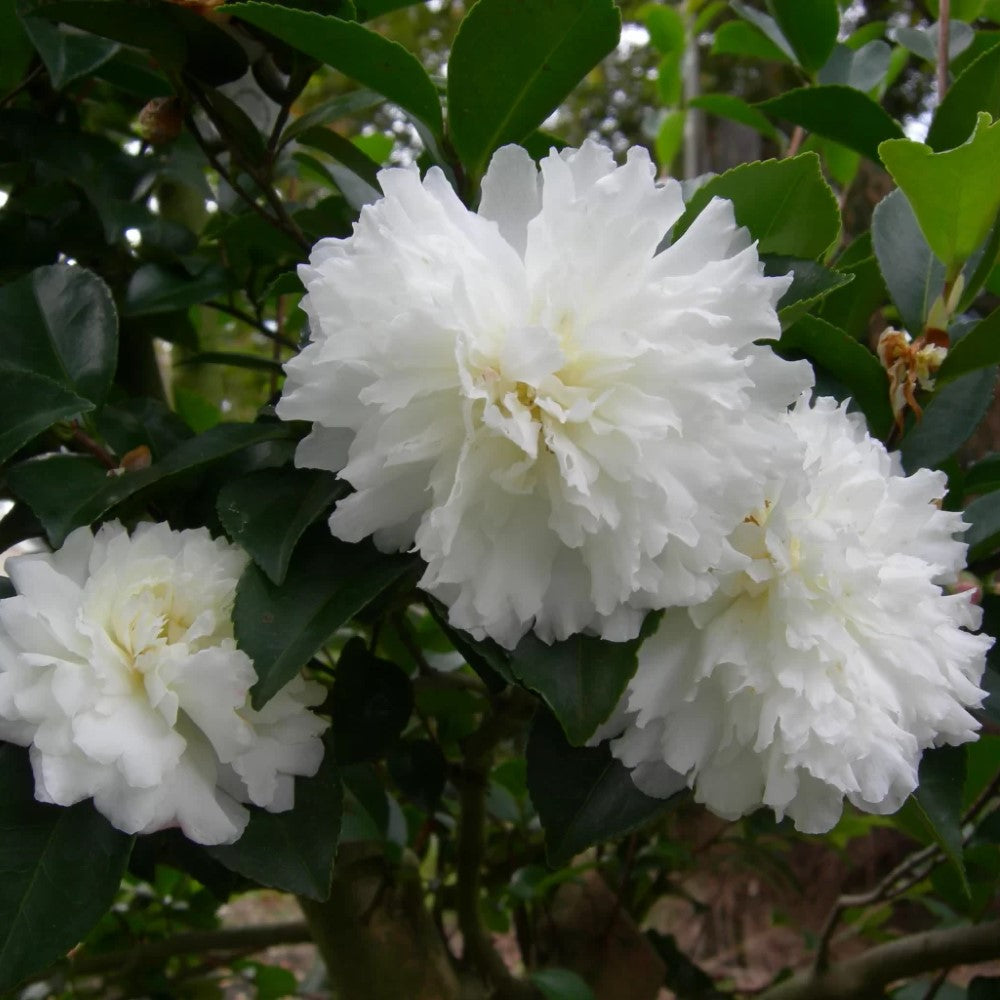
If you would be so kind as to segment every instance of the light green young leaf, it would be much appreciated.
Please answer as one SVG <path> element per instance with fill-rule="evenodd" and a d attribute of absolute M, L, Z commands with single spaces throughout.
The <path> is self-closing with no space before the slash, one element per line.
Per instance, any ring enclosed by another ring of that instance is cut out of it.
<path fill-rule="evenodd" d="M 988 114 L 979 114 L 976 128 L 970 139 L 960 147 L 936 154 L 929 146 L 906 139 L 889 140 L 880 144 L 879 153 L 893 178 L 906 195 L 928 244 L 953 278 L 986 238 L 1000 211 L 1000 186 L 996 181 L 996 166 L 1000 156 L 1000 122 L 992 123 Z"/>

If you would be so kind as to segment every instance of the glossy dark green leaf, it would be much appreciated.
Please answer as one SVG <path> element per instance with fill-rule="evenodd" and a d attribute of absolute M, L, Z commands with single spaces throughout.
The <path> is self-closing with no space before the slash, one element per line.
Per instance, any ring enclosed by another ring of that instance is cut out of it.
<path fill-rule="evenodd" d="M 606 744 L 596 747 L 574 747 L 568 742 L 558 721 L 548 711 L 539 711 L 532 726 L 527 749 L 527 772 L 529 792 L 545 831 L 547 856 L 551 866 L 563 865 L 576 854 L 593 844 L 627 833 L 669 808 L 672 801 L 650 798 L 636 788 L 626 768 L 612 756 Z"/>
<path fill-rule="evenodd" d="M 528 977 L 545 1000 L 594 1000 L 594 993 L 583 978 L 579 974 L 568 969 L 558 968 L 549 968 L 532 971 Z"/>
<path fill-rule="evenodd" d="M 214 463 L 259 444 L 290 439 L 293 430 L 287 425 L 272 423 L 254 424 L 221 424 L 182 443 L 161 460 L 144 469 L 109 476 L 101 466 L 91 459 L 73 455 L 49 455 L 22 463 L 8 470 L 8 482 L 12 491 L 29 505 L 44 524 L 50 543 L 58 548 L 69 532 L 77 527 L 92 523 L 119 504 L 148 488 L 201 472 Z"/>
<path fill-rule="evenodd" d="M 835 263 L 839 272 L 851 275 L 853 279 L 849 285 L 832 291 L 824 300 L 817 314 L 821 318 L 842 330 L 854 339 L 859 340 L 867 336 L 872 315 L 878 307 L 886 301 L 887 293 L 884 280 L 871 248 L 871 240 L 869 235 L 867 241 L 869 256 L 862 260 L 843 263 L 839 260 Z"/>
<path fill-rule="evenodd" d="M 972 495 L 989 492 L 1000 488 L 1000 453 L 992 453 L 978 460 L 965 471 L 962 481 L 963 490 L 966 495 Z"/>
<path fill-rule="evenodd" d="M 795 89 L 755 105 L 774 117 L 784 119 L 856 151 L 878 163 L 878 146 L 884 140 L 904 137 L 901 128 L 871 97 L 852 87 L 830 84 Z"/>
<path fill-rule="evenodd" d="M 13 89 L 23 78 L 34 56 L 34 49 L 24 30 L 21 20 L 18 16 L 13 0 L 5 0 L 0 6 L 0 91 L 6 93 Z"/>
<path fill-rule="evenodd" d="M 38 268 L 27 275 L 0 288 L 0 339 L 3 349 L 0 365 L 32 372 L 60 383 L 73 392 L 99 404 L 110 386 L 117 362 L 118 321 L 110 291 L 98 276 L 81 267 L 58 264 Z"/>
<path fill-rule="evenodd" d="M 745 56 L 788 63 L 792 61 L 792 57 L 753 24 L 739 20 L 725 22 L 715 32 L 711 51 L 712 55 L 726 55 Z"/>
<path fill-rule="evenodd" d="M 944 266 L 936 258 L 924 238 L 912 209 L 903 192 L 895 189 L 876 206 L 872 221 L 872 235 L 873 247 L 888 290 L 899 312 L 904 326 L 914 337 L 923 331 L 926 319 L 932 304 L 940 296 L 944 283 Z"/>
<path fill-rule="evenodd" d="M 292 810 L 281 813 L 271 813 L 261 809 L 252 809 L 250 821 L 241 838 L 234 844 L 207 848 L 207 853 L 228 868 L 260 884 L 317 900 L 328 898 L 343 811 L 343 787 L 328 738 L 324 759 L 315 777 L 295 779 L 295 802 Z"/>
<path fill-rule="evenodd" d="M 357 116 L 374 108 L 383 103 L 385 99 L 382 95 L 366 88 L 360 88 L 343 94 L 339 94 L 316 105 L 289 124 L 282 134 L 280 145 L 284 145 L 308 129 L 324 125 L 342 119 Z"/>
<path fill-rule="evenodd" d="M 93 403 L 78 396 L 57 382 L 40 375 L 0 367 L 0 462 L 5 461 L 30 440 L 58 421 L 69 419 L 93 409 Z"/>
<path fill-rule="evenodd" d="M 987 51 L 974 61 L 955 79 L 934 114 L 927 136 L 927 144 L 934 150 L 939 152 L 957 147 L 969 138 L 975 128 L 978 113 L 987 112 L 994 118 L 1000 117 L 1000 47 L 995 47 Z"/>
<path fill-rule="evenodd" d="M 976 976 L 969 984 L 966 1000 L 1000 1000 L 1000 977 Z"/>
<path fill-rule="evenodd" d="M 925 144 L 905 139 L 887 141 L 880 145 L 879 152 L 887 169 L 904 192 L 929 246 L 953 277 L 985 241 L 996 221 L 1000 203 L 1000 188 L 996 183 L 996 164 L 1000 155 L 1000 122 L 992 125 L 986 113 L 979 115 L 978 125 L 972 137 L 957 148 L 936 154 Z M 942 198 L 942 192 L 950 192 L 950 197 Z"/>
<path fill-rule="evenodd" d="M 233 541 L 241 545 L 276 585 L 283 582 L 294 549 L 305 530 L 328 510 L 336 500 L 347 492 L 347 486 L 330 473 L 318 470 L 281 467 L 257 471 L 224 486 L 219 492 L 217 510 L 221 523 Z"/>
<path fill-rule="evenodd" d="M 807 259 L 819 258 L 836 239 L 840 230 L 840 216 L 835 196 L 822 175 L 819 158 L 813 153 L 806 153 L 792 158 L 744 164 L 713 178 L 697 190 L 688 203 L 685 213 L 674 227 L 674 243 L 712 198 L 716 196 L 732 200 L 737 223 L 746 227 L 757 241 L 760 253 Z"/>
<path fill-rule="evenodd" d="M 1000 492 L 994 490 L 978 497 L 969 504 L 963 513 L 963 519 L 971 525 L 964 535 L 963 539 L 969 546 L 968 558 L 971 563 L 992 554 L 1000 540 Z"/>
<path fill-rule="evenodd" d="M 235 352 L 199 352 L 188 356 L 175 363 L 178 368 L 195 365 L 219 365 L 283 375 L 284 369 L 280 362 L 257 355 L 243 354 Z"/>
<path fill-rule="evenodd" d="M 767 0 L 767 5 L 784 37 L 794 50 L 798 63 L 809 72 L 816 71 L 825 64 L 836 42 L 839 25 L 839 12 L 836 0 Z"/>
<path fill-rule="evenodd" d="M 15 503 L 0 520 L 0 552 L 4 552 L 23 540 L 31 538 L 41 538 L 44 534 L 44 530 L 38 520 L 27 506 L 21 503 Z M 12 596 L 11 594 L 3 593 L 0 597 Z"/>
<path fill-rule="evenodd" d="M 240 44 L 222 28 L 192 10 L 151 0 L 21 0 L 22 14 L 36 15 L 67 24 L 121 43 L 150 51 L 161 65 L 177 70 L 185 70 L 204 82 L 213 85 L 229 82 L 242 76 L 248 68 L 248 60 Z"/>
<path fill-rule="evenodd" d="M 996 310 L 978 323 L 950 349 L 936 377 L 936 384 L 941 387 L 956 378 L 984 367 L 1000 364 L 1000 310 Z"/>
<path fill-rule="evenodd" d="M 904 466 L 910 473 L 921 466 L 936 467 L 952 455 L 972 434 L 985 416 L 992 402 L 998 367 L 990 366 L 960 377 L 939 389 L 924 410 L 922 418 L 914 423 L 901 442 L 900 449 Z"/>
<path fill-rule="evenodd" d="M 440 102 L 434 85 L 418 60 L 402 46 L 359 24 L 312 12 L 257 2 L 227 4 L 227 12 L 270 33 L 300 51 L 331 66 L 381 94 L 421 120 L 438 135 L 443 127 Z"/>
<path fill-rule="evenodd" d="M 816 363 L 836 378 L 850 390 L 856 404 L 864 413 L 872 433 L 878 437 L 884 437 L 890 430 L 893 420 L 889 397 L 889 386 L 886 373 L 873 353 L 841 330 L 813 316 L 806 315 L 801 318 L 782 334 L 778 345 L 782 353 L 800 353 Z"/>
<path fill-rule="evenodd" d="M 538 127 L 593 67 L 617 45 L 620 32 L 620 15 L 612 0 L 479 0 L 464 18 L 452 48 L 448 66 L 449 124 L 453 143 L 471 175 L 478 178 L 496 147 L 521 140 Z"/>
<path fill-rule="evenodd" d="M 777 304 L 783 329 L 789 327 L 821 300 L 834 291 L 850 283 L 853 277 L 850 273 L 842 273 L 812 261 L 774 255 L 764 257 L 765 275 L 793 275 L 792 283 Z"/>
<path fill-rule="evenodd" d="M 254 707 L 262 707 L 328 641 L 339 628 L 415 565 L 413 557 L 380 554 L 369 543 L 350 545 L 332 538 L 326 525 L 319 525 L 306 535 L 292 557 L 284 583 L 276 587 L 255 564 L 249 565 L 240 579 L 234 610 L 234 623 L 238 644 L 252 657 L 259 680 L 253 691 Z"/>
<path fill-rule="evenodd" d="M 331 129 L 316 126 L 305 130 L 298 134 L 297 141 L 301 144 L 315 148 L 333 157 L 358 176 L 377 192 L 380 190 L 377 174 L 381 166 L 372 160 L 352 142 Z"/>
<path fill-rule="evenodd" d="M 961 819 L 962 791 L 965 778 L 965 747 L 945 746 L 925 751 L 920 764 L 918 788 L 906 806 L 926 829 L 932 840 L 938 844 L 959 875 L 966 895 L 970 892 L 963 861 Z"/>
<path fill-rule="evenodd" d="M 172 312 L 202 303 L 226 292 L 229 281 L 225 269 L 218 265 L 206 265 L 195 277 L 181 269 L 155 263 L 142 264 L 133 274 L 128 285 L 123 306 L 123 314 L 129 316 L 141 316 Z"/>
<path fill-rule="evenodd" d="M 47 968 L 74 947 L 109 908 L 118 890 L 134 839 L 112 827 L 87 801 L 68 808 L 40 804 L 34 800 L 34 784 L 26 750 L 0 744 L 0 887 L 0 990 L 12 989 L 22 978 Z"/>
<path fill-rule="evenodd" d="M 623 643 L 608 642 L 595 637 L 580 635 L 548 645 L 529 633 L 520 642 L 510 657 L 510 669 L 520 682 L 541 696 L 560 723 L 570 743 L 578 746 L 586 742 L 613 711 L 637 666 L 637 652 L 641 640 Z"/>
<path fill-rule="evenodd" d="M 497 692 L 509 684 L 515 683 L 516 679 L 510 667 L 510 653 L 491 639 L 475 640 L 465 632 L 454 628 L 448 622 L 448 613 L 445 607 L 433 598 L 427 598 L 427 607 L 438 626 L 467 663 L 480 677 L 491 691 Z"/>
<path fill-rule="evenodd" d="M 94 71 L 120 51 L 117 43 L 90 34 L 72 33 L 44 19 L 36 17 L 25 17 L 22 23 L 44 63 L 53 86 L 57 90 L 61 90 L 69 83 Z"/>
<path fill-rule="evenodd" d="M 778 133 L 770 121 L 758 110 L 737 96 L 726 94 L 717 93 L 702 95 L 691 100 L 688 106 L 700 109 L 714 115 L 735 121 L 754 129 L 767 137 L 777 141 Z M 743 22 L 731 22 L 736 25 Z"/>
<path fill-rule="evenodd" d="M 333 743 L 336 759 L 341 764 L 359 763 L 382 756 L 403 731 L 413 707 L 413 692 L 409 678 L 397 664 L 371 655 L 362 639 L 354 638 L 347 643 L 338 660 L 331 702 Z"/>

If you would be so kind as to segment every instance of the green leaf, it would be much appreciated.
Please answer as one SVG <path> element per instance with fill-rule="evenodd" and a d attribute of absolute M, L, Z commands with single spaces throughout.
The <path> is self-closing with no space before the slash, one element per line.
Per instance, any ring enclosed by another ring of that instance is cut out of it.
<path fill-rule="evenodd" d="M 472 176 L 478 178 L 495 148 L 524 139 L 554 110 L 592 68 L 617 45 L 620 33 L 620 14 L 612 0 L 479 0 L 464 18 L 453 45 L 448 66 L 449 122 L 453 144 Z"/>
<path fill-rule="evenodd" d="M 836 45 L 829 59 L 820 71 L 817 78 L 820 84 L 842 84 L 864 92 L 871 91 L 884 80 L 889 69 L 891 58 L 891 47 L 883 41 L 877 40 L 870 42 L 855 51 L 845 45 Z"/>
<path fill-rule="evenodd" d="M 893 33 L 894 40 L 919 57 L 933 64 L 937 64 L 940 24 L 936 23 L 926 27 L 917 27 L 901 26 L 896 28 Z M 975 38 L 975 33 L 971 26 L 959 20 L 951 19 L 949 23 L 948 56 L 949 63 L 968 48 Z"/>
<path fill-rule="evenodd" d="M 241 46 L 227 31 L 191 10 L 152 0 L 22 0 L 21 15 L 36 15 L 80 28 L 86 31 L 121 43 L 150 51 L 161 65 L 177 71 L 184 70 L 206 83 L 216 85 L 236 80 L 248 70 L 248 59 Z"/>
<path fill-rule="evenodd" d="M 183 476 L 190 476 L 221 460 L 258 444 L 289 439 L 294 431 L 289 425 L 274 423 L 254 424 L 221 424 L 180 444 L 162 459 L 147 468 L 111 476 L 94 460 L 74 455 L 50 455 L 24 462 L 8 470 L 7 477 L 11 490 L 31 507 L 45 527 L 48 538 L 53 547 L 61 546 L 67 534 L 77 527 L 95 522 L 114 507 L 151 486 L 173 482 Z"/>
<path fill-rule="evenodd" d="M 842 330 L 853 339 L 862 339 L 867 335 L 872 314 L 886 300 L 887 292 L 878 263 L 871 251 L 871 238 L 866 236 L 869 256 L 862 260 L 845 264 L 840 260 L 836 261 L 838 272 L 854 277 L 848 286 L 834 290 L 827 296 L 818 312 L 819 317 Z"/>
<path fill-rule="evenodd" d="M 292 810 L 281 813 L 271 813 L 261 809 L 252 809 L 250 820 L 242 836 L 233 844 L 206 848 L 207 853 L 229 869 L 263 885 L 317 900 L 324 900 L 329 896 L 332 874 L 342 817 L 343 789 L 328 737 L 323 761 L 315 777 L 295 779 L 295 803 Z"/>
<path fill-rule="evenodd" d="M 679 11 L 675 8 L 647 2 L 638 12 L 649 33 L 651 43 L 661 55 L 684 51 L 686 44 L 686 34 L 684 20 Z"/>
<path fill-rule="evenodd" d="M 956 378 L 984 367 L 1000 364 L 1000 308 L 972 327 L 949 351 L 939 371 L 935 381 L 939 388 Z"/>
<path fill-rule="evenodd" d="M 421 120 L 438 136 L 443 128 L 441 107 L 436 88 L 417 58 L 400 45 L 359 24 L 313 12 L 257 2 L 227 3 L 227 12 L 272 34 L 302 52 L 329 65 L 381 94 Z"/>
<path fill-rule="evenodd" d="M 744 56 L 787 63 L 792 62 L 792 57 L 752 24 L 742 21 L 726 21 L 715 32 L 711 50 L 711 55 L 727 55 Z"/>
<path fill-rule="evenodd" d="M 855 402 L 864 413 L 872 433 L 879 438 L 887 435 L 893 423 L 886 372 L 872 352 L 841 330 L 818 318 L 808 315 L 801 318 L 782 334 L 777 346 L 782 353 L 801 353 L 822 367 L 850 390 Z"/>
<path fill-rule="evenodd" d="M 21 22 L 44 63 L 54 89 L 61 90 L 69 83 L 91 73 L 112 58 L 119 50 L 119 44 L 90 34 L 71 33 L 39 17 L 27 17 Z"/>
<path fill-rule="evenodd" d="M 141 316 L 171 312 L 202 303 L 225 292 L 230 281 L 224 268 L 215 264 L 205 265 L 195 277 L 183 270 L 156 263 L 147 263 L 140 266 L 133 274 L 129 281 L 123 305 L 123 314 L 127 316 Z"/>
<path fill-rule="evenodd" d="M 510 668 L 510 654 L 491 639 L 475 640 L 465 632 L 452 627 L 447 620 L 448 613 L 445 607 L 433 598 L 426 598 L 428 610 L 440 629 L 467 663 L 480 677 L 491 691 L 496 692 L 501 690 L 508 684 L 514 684 L 516 680 Z"/>
<path fill-rule="evenodd" d="M 971 525 L 962 538 L 969 546 L 968 559 L 970 563 L 974 562 L 992 554 L 1000 538 L 1000 492 L 994 491 L 978 497 L 969 504 L 963 513 L 963 519 Z"/>
<path fill-rule="evenodd" d="M 344 94 L 340 94 L 318 104 L 291 122 L 282 133 L 280 146 L 284 146 L 302 132 L 314 127 L 325 125 L 331 122 L 359 115 L 363 112 L 367 112 L 383 103 L 385 99 L 382 95 L 366 88 L 360 88 Z"/>
<path fill-rule="evenodd" d="M 978 460 L 965 471 L 962 482 L 963 491 L 967 496 L 1000 489 L 1000 453 L 992 453 Z"/>
<path fill-rule="evenodd" d="M 922 234 L 912 209 L 902 190 L 894 190 L 876 206 L 872 221 L 872 239 L 876 257 L 890 295 L 900 314 L 904 328 L 916 337 L 922 332 L 931 306 L 940 295 L 944 285 L 944 268 L 932 252 Z"/>
<path fill-rule="evenodd" d="M 919 421 L 915 421 L 901 442 L 900 449 L 904 466 L 909 473 L 921 467 L 937 467 L 952 455 L 972 434 L 985 416 L 991 404 L 998 369 L 994 366 L 974 371 L 951 382 L 935 393 Z"/>
<path fill-rule="evenodd" d="M 248 566 L 239 582 L 233 616 L 237 642 L 253 660 L 259 680 L 253 691 L 253 706 L 260 708 L 347 622 L 416 564 L 412 557 L 380 554 L 369 544 L 348 545 L 331 537 L 325 524 L 309 531 L 293 555 L 282 587 L 274 586 L 254 563 Z"/>
<path fill-rule="evenodd" d="M 312 127 L 301 132 L 297 138 L 299 143 L 318 149 L 334 158 L 359 177 L 377 193 L 380 189 L 377 175 L 380 168 L 379 164 L 374 162 L 352 142 L 331 129 L 322 127 Z"/>
<path fill-rule="evenodd" d="M 713 196 L 732 200 L 737 223 L 746 227 L 757 241 L 760 253 L 808 259 L 819 257 L 837 238 L 840 228 L 840 217 L 835 196 L 822 176 L 819 158 L 813 153 L 806 153 L 792 158 L 743 164 L 710 180 L 692 196 L 682 217 L 675 226 L 673 241 L 677 241 Z"/>
<path fill-rule="evenodd" d="M 954 81 L 936 110 L 927 135 L 927 144 L 937 152 L 957 147 L 968 139 L 976 126 L 978 113 L 987 112 L 994 118 L 1000 118 L 1000 45 L 987 51 L 969 65 Z"/>
<path fill-rule="evenodd" d="M 580 635 L 548 645 L 529 633 L 520 642 L 511 655 L 510 670 L 520 682 L 541 696 L 560 723 L 570 744 L 578 746 L 586 742 L 613 711 L 637 666 L 637 651 L 642 639 L 621 643 L 609 642 L 593 637 Z"/>
<path fill-rule="evenodd" d="M 527 771 L 529 791 L 545 832 L 548 861 L 553 867 L 563 865 L 576 854 L 593 844 L 625 834 L 666 810 L 676 798 L 668 800 L 650 798 L 636 788 L 626 768 L 612 756 L 606 743 L 598 747 L 574 747 L 568 743 L 559 722 L 549 712 L 541 711 L 535 717 L 527 746 Z"/>
<path fill-rule="evenodd" d="M 392 662 L 373 656 L 359 637 L 347 642 L 338 660 L 331 702 L 333 743 L 336 760 L 341 764 L 352 764 L 381 757 L 404 730 L 413 707 L 413 690 L 409 679 L 400 667 Z"/>
<path fill-rule="evenodd" d="M 934 153 L 929 146 L 904 139 L 885 141 L 878 148 L 887 170 L 906 195 L 927 243 L 953 276 L 985 240 L 1000 211 L 1000 186 L 996 182 L 996 165 L 1000 152 L 1000 122 L 991 125 L 988 114 L 980 114 L 975 132 L 969 141 L 950 151 Z"/>
<path fill-rule="evenodd" d="M 58 382 L 73 392 L 97 404 L 102 402 L 111 383 L 117 362 L 118 338 L 117 317 L 110 291 L 98 276 L 81 267 L 58 264 L 38 268 L 27 275 L 0 288 L 0 340 L 3 344 L 2 366 L 32 372 Z"/>
<path fill-rule="evenodd" d="M 738 122 L 752 128 L 774 141 L 779 140 L 777 131 L 768 119 L 758 110 L 740 98 L 732 95 L 720 94 L 706 94 L 691 100 L 688 106 L 703 110 L 711 114 Z M 730 22 L 734 24 L 741 24 L 744 22 Z"/>
<path fill-rule="evenodd" d="M 34 783 L 26 751 L 9 745 L 0 745 L 0 881 L 0 990 L 10 990 L 25 977 L 45 969 L 76 945 L 108 909 L 116 896 L 134 839 L 112 827 L 88 800 L 69 808 L 40 804 L 33 799 Z"/>
<path fill-rule="evenodd" d="M 792 274 L 792 283 L 777 304 L 783 329 L 789 327 L 831 292 L 852 282 L 853 275 L 828 268 L 812 260 L 804 260 L 768 254 L 764 259 L 765 274 L 770 276 Z"/>
<path fill-rule="evenodd" d="M 0 462 L 5 461 L 30 440 L 58 421 L 68 419 L 93 409 L 93 403 L 76 395 L 68 389 L 51 379 L 32 373 L 0 368 Z"/>
<path fill-rule="evenodd" d="M 828 84 L 795 89 L 755 105 L 774 117 L 786 119 L 810 131 L 841 144 L 879 163 L 878 146 L 885 140 L 904 137 L 899 124 L 886 113 L 881 106 L 865 93 L 848 86 Z"/>
<path fill-rule="evenodd" d="M 439 744 L 427 739 L 407 739 L 399 743 L 388 756 L 387 764 L 390 775 L 403 793 L 426 810 L 433 810 L 439 802 L 447 781 L 448 764 Z"/>
<path fill-rule="evenodd" d="M 783 35 L 791 45 L 801 66 L 808 71 L 814 72 L 825 64 L 835 44 L 839 27 L 839 12 L 836 0 L 767 0 L 767 5 Z"/>
<path fill-rule="evenodd" d="M 657 161 L 665 172 L 669 172 L 670 166 L 680 150 L 684 140 L 684 130 L 686 115 L 685 110 L 675 110 L 665 115 L 658 130 L 655 141 L 655 151 Z"/>
<path fill-rule="evenodd" d="M 739 0 L 731 0 L 730 5 L 743 19 L 757 28 L 793 62 L 796 58 L 796 54 L 789 41 L 784 35 L 774 18 Z"/>
<path fill-rule="evenodd" d="M 966 896 L 971 895 L 963 860 L 961 821 L 961 803 L 965 774 L 965 747 L 945 746 L 925 751 L 920 764 L 918 789 L 907 803 L 908 808 L 940 847 L 959 875 Z"/>
<path fill-rule="evenodd" d="M 383 14 L 407 7 L 415 6 L 424 0 L 356 0 L 357 11 L 359 20 L 366 21 Z"/>
<path fill-rule="evenodd" d="M 173 363 L 178 367 L 207 364 L 212 365 L 223 365 L 255 371 L 260 371 L 284 375 L 284 370 L 282 364 L 269 358 L 253 355 L 234 352 L 213 352 L 199 352 L 185 357 L 179 361 Z"/>
<path fill-rule="evenodd" d="M 594 993 L 584 980 L 576 973 L 568 969 L 556 968 L 550 968 L 532 971 L 528 977 L 546 1000 L 594 1000 Z"/>
<path fill-rule="evenodd" d="M 332 474 L 319 470 L 281 467 L 259 470 L 226 485 L 218 492 L 217 511 L 221 523 L 232 540 L 242 546 L 273 582 L 280 585 L 283 581 L 294 549 L 305 530 L 331 507 L 333 503 L 347 492 L 347 486 Z"/>

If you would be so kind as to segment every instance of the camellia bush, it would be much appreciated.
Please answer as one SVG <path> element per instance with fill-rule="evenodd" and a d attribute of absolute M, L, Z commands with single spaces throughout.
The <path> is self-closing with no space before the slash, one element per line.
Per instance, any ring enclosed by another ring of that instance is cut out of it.
<path fill-rule="evenodd" d="M 1000 354 L 1000 3 L 804 0 L 616 4 L 611 0 L 497 0 L 419 5 L 400 0 L 7 0 L 0 8 L 0 551 L 7 552 L 0 584 L 0 992 L 13 997 L 210 997 L 236 985 L 262 998 L 296 994 L 294 975 L 254 955 L 270 944 L 312 941 L 325 963 L 324 994 L 347 1000 L 572 999 L 747 996 L 741 984 L 707 974 L 647 917 L 697 863 L 692 831 L 708 813 L 721 818 L 712 837 L 765 870 L 797 845 L 820 842 L 845 854 L 878 832 L 890 851 L 807 932 L 808 950 L 751 991 L 767 999 L 1000 997 L 1000 978 L 948 975 L 953 967 L 1000 959 L 1000 679 L 993 642 L 1000 620 L 1000 422 L 993 402 Z M 594 942 L 628 926 L 654 974 L 582 960 L 561 943 L 555 904 L 575 887 L 605 887 Z M 258 886 L 295 895 L 305 920 L 257 927 L 221 926 L 220 906 Z"/>

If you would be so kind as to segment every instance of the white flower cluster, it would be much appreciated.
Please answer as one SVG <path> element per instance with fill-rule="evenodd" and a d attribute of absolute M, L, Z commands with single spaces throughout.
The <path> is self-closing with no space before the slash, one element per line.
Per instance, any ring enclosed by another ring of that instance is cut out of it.
<path fill-rule="evenodd" d="M 811 407 L 804 398 L 787 417 L 788 434 L 784 468 L 767 483 L 764 502 L 749 512 L 730 538 L 744 558 L 743 567 L 718 574 L 715 596 L 700 606 L 667 611 L 655 635 L 639 649 L 639 666 L 617 715 L 602 730 L 615 736 L 611 751 L 631 768 L 636 785 L 654 795 L 670 794 L 685 783 L 694 788 L 695 797 L 721 816 L 734 819 L 764 804 L 806 832 L 825 832 L 839 820 L 844 796 L 866 812 L 893 813 L 916 787 L 919 759 L 924 748 L 973 740 L 979 723 L 966 711 L 984 697 L 978 686 L 991 638 L 964 631 L 979 627 L 981 614 L 968 592 L 944 595 L 937 581 L 954 577 L 964 565 L 965 546 L 953 537 L 965 528 L 960 516 L 936 506 L 947 488 L 944 473 L 924 470 L 905 478 L 896 457 L 866 433 L 862 420 L 826 398 Z"/>
<path fill-rule="evenodd" d="M 29 747 L 38 800 L 67 806 L 89 797 L 114 826 L 129 833 L 147 833 L 177 825 L 191 840 L 211 845 L 236 841 L 248 823 L 247 801 L 277 813 L 293 807 L 294 775 L 314 775 L 324 754 L 320 735 L 328 724 L 307 709 L 323 700 L 323 686 L 297 677 L 257 712 L 250 706 L 249 689 L 257 678 L 250 658 L 235 646 L 231 616 L 236 584 L 248 557 L 235 546 L 212 538 L 206 529 L 175 531 L 164 524 L 141 523 L 131 536 L 114 521 L 93 534 L 88 527 L 75 530 L 57 552 L 9 558 L 7 567 L 18 594 L 0 602 L 0 738 Z"/>
<path fill-rule="evenodd" d="M 297 463 L 338 471 L 357 491 L 339 504 L 330 521 L 334 535 L 352 542 L 371 534 L 383 550 L 417 548 L 428 565 L 421 585 L 448 605 L 452 624 L 511 647 L 530 629 L 549 642 L 589 629 L 615 641 L 636 636 L 646 610 L 703 601 L 711 592 L 710 572 L 735 558 L 726 535 L 760 491 L 782 414 L 813 378 L 807 363 L 789 364 L 753 342 L 779 335 L 775 305 L 789 279 L 765 277 L 748 233 L 735 225 L 731 202 L 714 200 L 676 244 L 657 254 L 658 245 L 685 209 L 677 182 L 658 186 L 648 154 L 635 148 L 622 168 L 604 147 L 589 142 L 581 150 L 549 155 L 538 169 L 522 149 L 509 145 L 493 156 L 478 213 L 468 211 L 436 168 L 422 182 L 415 168 L 382 171 L 385 198 L 364 210 L 351 238 L 322 240 L 302 270 L 312 341 L 289 365 L 279 416 L 313 422 L 313 432 L 298 448 Z"/>
<path fill-rule="evenodd" d="M 639 669 L 616 716 L 602 730 L 643 789 L 664 796 L 687 784 L 713 810 L 734 818 L 764 803 L 806 830 L 825 830 L 837 820 L 844 796 L 866 810 L 893 810 L 914 787 L 922 749 L 972 738 L 977 725 L 966 710 L 983 697 L 977 685 L 991 640 L 971 634 L 979 619 L 968 594 L 945 597 L 939 584 L 963 565 L 962 519 L 937 508 L 945 480 L 929 471 L 908 478 L 856 420 L 831 401 L 805 402 L 813 377 L 806 363 L 786 363 L 757 342 L 780 334 L 775 306 L 789 279 L 764 277 L 756 249 L 727 201 L 713 199 L 675 244 L 661 244 L 685 208 L 677 182 L 657 183 L 647 154 L 638 149 L 618 168 L 608 151 L 590 142 L 534 162 L 517 146 L 500 149 L 489 167 L 478 212 L 467 211 L 439 170 L 393 169 L 379 174 L 385 198 L 364 209 L 351 238 L 322 240 L 301 270 L 312 341 L 289 365 L 279 416 L 313 423 L 297 454 L 297 464 L 335 471 L 355 488 L 329 519 L 334 535 L 352 542 L 371 535 L 382 550 L 416 548 L 428 565 L 421 585 L 448 605 L 452 624 L 512 648 L 529 629 L 550 642 L 584 630 L 614 641 L 634 637 L 647 610 L 669 608 L 656 635 L 641 648 Z"/>

